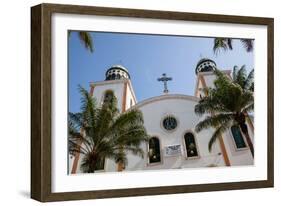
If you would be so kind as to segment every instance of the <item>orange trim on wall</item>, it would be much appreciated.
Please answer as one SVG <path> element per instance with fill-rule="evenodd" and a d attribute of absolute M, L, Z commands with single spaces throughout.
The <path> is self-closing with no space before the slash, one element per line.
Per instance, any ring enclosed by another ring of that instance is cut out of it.
<path fill-rule="evenodd" d="M 123 163 L 121 163 L 119 162 L 117 166 L 117 171 L 119 172 L 123 171 L 124 167 Z"/>
<path fill-rule="evenodd" d="M 252 131 L 253 134 L 254 132 L 254 127 L 252 122 L 251 119 L 247 118 L 247 120 L 245 120 L 249 123 L 248 124 L 250 127 Z"/>
<path fill-rule="evenodd" d="M 132 86 L 130 82 L 129 81 L 131 80 L 128 80 L 128 88 L 129 88 L 135 103 L 136 105 L 137 103 L 137 102 Z"/>
<path fill-rule="evenodd" d="M 206 82 L 203 76 L 201 74 L 199 78 L 201 82 L 203 88 L 207 88 Z M 207 95 L 206 92 L 205 95 Z"/>
<path fill-rule="evenodd" d="M 222 154 L 225 162 L 226 166 L 231 166 L 229 158 L 227 154 L 227 153 L 224 142 L 222 136 L 220 136 L 219 139 L 219 141 L 221 149 Z"/>
<path fill-rule="evenodd" d="M 200 77 L 198 73 L 196 83 L 195 93 L 194 96 L 197 97 L 199 84 L 199 79 Z"/>
<path fill-rule="evenodd" d="M 124 82 L 123 96 L 122 105 L 122 112 L 125 112 L 126 108 L 126 104 L 127 90 L 127 86 L 128 82 L 126 82 L 128 81 Z"/>
<path fill-rule="evenodd" d="M 77 169 L 80 156 L 80 153 L 78 152 L 76 152 L 74 158 L 75 158 L 73 164 L 71 172 L 71 174 L 76 174 Z M 79 143 L 79 151 L 80 149 L 81 143 Z"/>
<path fill-rule="evenodd" d="M 92 86 L 91 85 L 90 91 L 90 95 L 93 96 L 94 88 L 96 87 Z"/>
<path fill-rule="evenodd" d="M 228 70 L 225 72 L 230 79 L 232 79 L 231 72 L 233 71 L 230 70 Z"/>

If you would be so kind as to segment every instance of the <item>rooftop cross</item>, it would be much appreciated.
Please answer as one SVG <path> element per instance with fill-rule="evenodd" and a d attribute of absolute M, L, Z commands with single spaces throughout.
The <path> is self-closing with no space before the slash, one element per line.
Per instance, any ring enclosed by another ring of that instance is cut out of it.
<path fill-rule="evenodd" d="M 167 81 L 171 81 L 173 79 L 171 77 L 167 77 L 166 74 L 167 73 L 163 73 L 161 78 L 156 79 L 159 81 L 162 81 L 164 84 L 164 91 L 162 92 L 167 93 L 168 93 L 167 82 Z"/>

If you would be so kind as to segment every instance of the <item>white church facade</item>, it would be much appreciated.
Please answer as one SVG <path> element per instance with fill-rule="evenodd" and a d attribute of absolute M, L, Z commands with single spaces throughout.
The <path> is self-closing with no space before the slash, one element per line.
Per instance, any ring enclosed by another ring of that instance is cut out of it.
<path fill-rule="evenodd" d="M 209 59 L 201 59 L 196 66 L 195 71 L 197 79 L 195 89 L 194 96 L 179 94 L 170 94 L 166 86 L 163 95 L 154 97 L 137 102 L 133 87 L 128 70 L 124 67 L 120 65 L 114 66 L 107 70 L 105 81 L 96 82 L 90 83 L 90 92 L 100 106 L 103 102 L 103 99 L 107 91 L 113 91 L 118 101 L 118 107 L 119 111 L 124 112 L 131 108 L 137 108 L 142 112 L 144 120 L 144 125 L 150 138 L 149 142 L 142 144 L 142 148 L 145 154 L 143 158 L 127 153 L 128 165 L 122 168 L 112 160 L 106 159 L 104 163 L 104 167 L 101 171 L 105 172 L 124 171 L 147 170 L 169 169 L 190 168 L 221 166 L 231 166 L 254 165 L 254 160 L 245 138 L 238 128 L 232 128 L 225 132 L 215 143 L 210 153 L 208 149 L 208 144 L 214 129 L 204 130 L 198 133 L 195 132 L 195 127 L 199 121 L 205 119 L 195 114 L 194 109 L 195 106 L 204 94 L 201 88 L 212 87 L 215 76 L 213 72 L 216 68 L 216 63 Z M 81 172 L 80 169 L 81 155 L 77 154 L 73 157 L 69 158 L 69 170 L 72 174 Z M 254 142 L 254 130 L 253 123 L 249 121 L 248 123 L 250 139 Z M 231 70 L 224 70 L 223 72 L 230 76 Z"/>

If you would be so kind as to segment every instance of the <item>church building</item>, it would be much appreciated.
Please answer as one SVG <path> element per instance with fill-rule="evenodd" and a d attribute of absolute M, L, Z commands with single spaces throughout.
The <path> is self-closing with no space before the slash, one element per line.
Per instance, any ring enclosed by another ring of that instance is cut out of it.
<path fill-rule="evenodd" d="M 214 144 L 210 153 L 208 149 L 208 143 L 214 131 L 213 129 L 204 130 L 198 133 L 195 132 L 195 126 L 206 117 L 195 115 L 194 108 L 202 96 L 204 96 L 203 88 L 212 87 L 216 77 L 213 71 L 217 69 L 216 63 L 212 59 L 203 58 L 196 64 L 195 73 L 197 79 L 195 87 L 194 96 L 182 94 L 173 94 L 168 92 L 167 81 L 172 80 L 164 74 L 158 80 L 164 82 L 164 90 L 162 95 L 154 97 L 138 102 L 136 98 L 133 85 L 131 81 L 129 72 L 124 66 L 118 65 L 113 66 L 106 71 L 105 77 L 105 81 L 94 82 L 90 84 L 90 92 L 100 106 L 106 96 L 108 91 L 113 91 L 118 101 L 118 108 L 121 113 L 131 108 L 137 108 L 142 112 L 144 120 L 144 125 L 148 134 L 151 138 L 147 143 L 143 143 L 142 147 L 145 154 L 144 158 L 128 153 L 128 165 L 122 168 L 112 160 L 106 158 L 102 169 L 98 171 L 106 172 L 123 171 L 149 170 L 189 168 L 231 166 L 254 165 L 254 160 L 246 140 L 239 128 L 234 126 L 224 133 L 221 136 Z M 69 159 L 69 170 L 71 174 L 81 173 L 80 169 L 81 155 L 77 154 Z M 254 130 L 253 123 L 250 121 L 247 123 L 251 140 L 254 141 Z M 223 72 L 231 77 L 231 70 L 223 70 Z"/>

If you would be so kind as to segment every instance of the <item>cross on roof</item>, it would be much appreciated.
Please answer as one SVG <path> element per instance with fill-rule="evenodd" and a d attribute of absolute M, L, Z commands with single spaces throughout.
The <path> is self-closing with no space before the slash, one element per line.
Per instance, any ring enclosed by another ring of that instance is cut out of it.
<path fill-rule="evenodd" d="M 162 92 L 167 93 L 169 92 L 167 86 L 167 81 L 171 81 L 173 79 L 171 77 L 167 77 L 166 74 L 167 73 L 163 73 L 161 78 L 156 79 L 159 81 L 162 81 L 164 84 L 164 91 Z"/>

